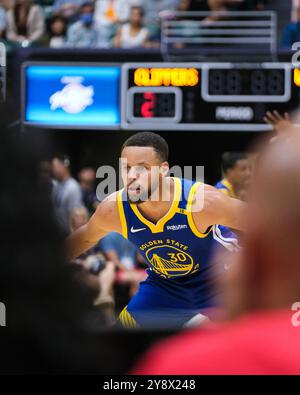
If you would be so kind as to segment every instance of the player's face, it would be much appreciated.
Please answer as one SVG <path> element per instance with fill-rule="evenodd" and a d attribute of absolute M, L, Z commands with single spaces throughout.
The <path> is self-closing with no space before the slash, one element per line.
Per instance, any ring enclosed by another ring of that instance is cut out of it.
<path fill-rule="evenodd" d="M 157 154 L 152 147 L 127 147 L 123 149 L 121 156 L 122 176 L 125 190 L 127 191 L 127 197 L 129 202 L 137 204 L 149 200 L 157 190 L 159 186 L 159 182 L 162 175 L 160 171 L 160 168 L 162 164 Z"/>
<path fill-rule="evenodd" d="M 236 184 L 242 187 L 247 187 L 250 179 L 251 171 L 250 161 L 247 159 L 240 159 L 242 160 L 238 160 L 233 170 L 233 174 L 234 178 Z"/>

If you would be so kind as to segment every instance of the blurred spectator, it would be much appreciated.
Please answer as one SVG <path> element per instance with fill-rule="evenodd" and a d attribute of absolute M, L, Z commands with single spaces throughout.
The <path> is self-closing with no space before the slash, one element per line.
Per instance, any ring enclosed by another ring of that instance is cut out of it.
<path fill-rule="evenodd" d="M 142 7 L 136 6 L 132 6 L 130 12 L 129 23 L 124 24 L 120 27 L 114 40 L 114 44 L 116 47 L 127 48 L 140 47 L 145 45 L 147 41 L 149 36 L 149 32 L 147 28 L 143 27 L 143 19 L 144 13 Z"/>
<path fill-rule="evenodd" d="M 229 7 L 230 10 L 235 11 L 261 11 L 265 9 L 266 1 L 267 0 L 224 0 L 225 5 Z"/>
<path fill-rule="evenodd" d="M 210 11 L 222 11 L 227 9 L 227 5 L 226 0 L 207 0 L 207 4 Z"/>
<path fill-rule="evenodd" d="M 120 305 L 120 310 L 136 292 L 141 281 L 145 280 L 147 276 L 144 265 L 138 268 L 138 262 L 142 264 L 144 261 L 135 246 L 118 233 L 112 232 L 101 240 L 92 248 L 78 257 L 75 262 L 82 265 L 92 274 L 98 274 L 106 266 L 107 262 L 113 264 L 114 268 L 118 270 L 116 279 L 117 281 L 116 293 L 117 301 Z M 88 223 L 89 217 L 86 208 L 82 207 L 72 211 L 70 218 L 70 227 L 72 232 Z M 107 314 L 112 322 L 114 302 L 113 293 L 111 289 L 108 297 L 104 298 L 107 302 L 110 298 Z M 92 278 L 88 278 L 91 288 L 96 280 Z M 126 295 L 124 295 L 124 289 L 119 288 L 119 284 L 126 285 Z M 128 293 L 128 285 L 129 287 L 129 296 Z"/>
<path fill-rule="evenodd" d="M 78 11 L 80 7 L 86 0 L 55 0 L 55 1 L 52 8 L 52 12 L 54 16 L 59 16 L 70 22 L 74 22 L 77 18 Z"/>
<path fill-rule="evenodd" d="M 95 20 L 97 25 L 104 26 L 113 25 L 126 22 L 129 18 L 130 10 L 131 6 L 141 3 L 139 0 L 96 0 L 95 5 Z"/>
<path fill-rule="evenodd" d="M 251 9 L 259 11 L 261 11 L 265 10 L 265 8 L 268 2 L 268 0 L 246 0 L 246 4 L 247 2 L 251 8 Z"/>
<path fill-rule="evenodd" d="M 145 269 L 146 265 L 142 257 L 139 253 L 135 245 L 116 232 L 113 232 L 101 239 L 98 245 L 100 249 L 105 255 L 106 259 L 114 263 L 119 270 L 117 278 L 120 283 L 130 284 L 130 298 L 136 293 L 140 282 L 146 279 L 147 275 Z"/>
<path fill-rule="evenodd" d="M 150 34 L 151 39 L 160 39 L 160 18 L 159 14 L 163 11 L 175 11 L 180 3 L 180 0 L 152 0 L 150 1 L 146 1 L 142 4 L 145 13 L 144 22 L 148 29 Z"/>
<path fill-rule="evenodd" d="M 39 162 L 38 170 L 39 172 L 39 176 L 42 184 L 46 191 L 48 196 L 51 196 L 55 183 L 53 179 L 52 180 L 51 163 L 52 162 L 45 160 Z"/>
<path fill-rule="evenodd" d="M 118 271 L 117 280 L 119 284 L 124 284 L 129 285 L 129 293 L 131 298 L 134 295 L 138 288 L 139 283 L 147 277 L 144 260 L 134 245 L 118 233 L 112 232 L 100 240 L 96 245 L 76 259 L 76 262 L 82 264 L 88 260 L 89 264 L 95 267 L 101 262 L 112 262 Z M 89 217 L 88 211 L 85 207 L 81 207 L 72 211 L 70 218 L 70 227 L 72 232 L 88 223 Z M 122 308 L 128 302 L 129 296 L 122 304 Z M 97 272 L 97 269 L 92 268 L 93 272 Z"/>
<path fill-rule="evenodd" d="M 291 0 L 291 22 L 297 22 L 298 18 L 298 10 L 300 6 L 300 0 Z"/>
<path fill-rule="evenodd" d="M 96 173 L 94 169 L 90 167 L 84 167 L 86 168 L 82 168 L 78 174 L 78 179 L 81 187 L 83 203 L 88 210 L 91 215 L 96 209 L 99 203 L 95 191 L 95 183 Z"/>
<path fill-rule="evenodd" d="M 95 331 L 99 330 L 105 326 L 111 326 L 116 322 L 114 309 L 115 305 L 113 285 L 115 278 L 115 268 L 114 263 L 101 261 L 98 255 L 91 255 L 81 262 L 79 267 L 77 267 L 77 280 L 80 286 L 88 289 L 93 295 L 93 302 L 94 310 L 91 310 L 88 316 L 85 317 L 86 325 Z"/>
<path fill-rule="evenodd" d="M 109 36 L 107 29 L 103 26 L 96 26 L 94 18 L 94 7 L 93 3 L 89 2 L 81 5 L 79 9 L 79 20 L 70 26 L 67 33 L 67 41 L 66 45 L 69 47 L 84 47 L 88 48 L 103 47 L 107 47 L 110 45 Z"/>
<path fill-rule="evenodd" d="M 84 207 L 78 207 L 71 212 L 70 217 L 70 229 L 72 232 L 79 228 L 87 223 L 89 219 L 89 215 L 87 209 Z"/>
<path fill-rule="evenodd" d="M 7 31 L 6 36 L 8 40 L 21 44 L 23 46 L 27 46 L 33 42 L 38 41 L 43 36 L 45 29 L 44 15 L 42 8 L 38 5 L 32 4 L 30 0 L 17 0 L 13 8 L 13 9 L 7 11 Z"/>
<path fill-rule="evenodd" d="M 187 11 L 191 11 L 191 8 L 192 4 L 191 0 L 180 0 L 180 1 L 176 10 L 177 11 L 183 12 Z"/>
<path fill-rule="evenodd" d="M 49 47 L 54 48 L 61 48 L 65 46 L 66 40 L 66 30 L 67 28 L 65 19 L 59 16 L 55 16 L 50 20 L 49 25 L 50 36 L 49 39 Z"/>
<path fill-rule="evenodd" d="M 52 161 L 52 171 L 54 178 L 56 182 L 54 186 L 52 195 L 57 219 L 63 231 L 67 234 L 69 234 L 70 230 L 69 222 L 70 216 L 74 209 L 78 208 L 83 206 L 81 190 L 79 183 L 75 179 L 71 177 L 70 165 L 70 161 L 68 157 L 63 155 L 59 155 L 54 157 Z"/>
<path fill-rule="evenodd" d="M 241 190 L 244 196 L 245 193 L 244 190 L 248 188 L 250 177 L 251 169 L 249 160 L 247 154 L 238 152 L 227 152 L 222 155 L 222 172 L 224 178 L 214 186 L 229 196 L 233 198 L 237 198 Z"/>
<path fill-rule="evenodd" d="M 2 8 L 3 7 L 6 10 L 12 9 L 14 5 L 15 1 L 13 0 L 0 0 L 0 4 Z"/>
<path fill-rule="evenodd" d="M 185 14 L 177 17 L 177 24 L 176 28 L 178 32 L 180 31 L 181 38 L 192 37 L 199 28 L 198 16 L 195 21 L 195 19 L 188 17 L 188 19 Z M 176 11 L 185 13 L 186 12 L 193 11 L 193 12 L 201 10 L 201 6 L 204 2 L 197 2 L 190 0 L 181 0 L 178 6 Z M 184 48 L 187 44 L 182 43 L 178 41 L 172 45 L 176 48 Z M 207 6 L 207 2 L 205 0 L 205 5 Z M 164 14 L 167 16 L 168 11 Z"/>
<path fill-rule="evenodd" d="M 179 7 L 182 11 L 206 11 L 208 10 L 207 1 L 208 0 L 181 0 Z"/>
<path fill-rule="evenodd" d="M 291 22 L 284 28 L 283 35 L 283 46 L 289 49 L 292 47 L 293 43 L 298 42 L 300 41 L 300 5 L 295 14 L 295 17 L 296 15 L 295 21 Z"/>
<path fill-rule="evenodd" d="M 6 13 L 5 8 L 0 5 L 0 38 L 3 38 L 5 33 L 6 27 Z"/>
<path fill-rule="evenodd" d="M 207 22 L 211 22 L 219 20 L 221 17 L 217 14 L 220 12 L 225 12 L 228 10 L 228 6 L 227 6 L 225 1 L 223 0 L 207 0 L 208 7 L 211 12 L 211 15 L 203 19 L 205 20 L 202 21 Z"/>
<path fill-rule="evenodd" d="M 113 292 L 113 286 L 115 278 L 115 264 L 106 260 L 103 254 L 101 253 L 98 244 L 76 259 L 75 263 L 81 265 L 83 269 L 80 272 L 79 281 L 84 283 L 87 287 L 96 292 L 96 295 L 94 301 L 94 305 L 101 307 L 106 319 L 106 323 L 111 324 L 115 322 L 114 308 L 115 304 Z M 88 210 L 84 207 L 74 209 L 70 216 L 70 228 L 72 232 L 76 230 L 87 223 L 89 219 Z"/>
<path fill-rule="evenodd" d="M 135 245 L 134 245 L 118 233 L 112 232 L 100 240 L 99 245 L 100 249 L 105 255 L 108 260 L 115 262 L 116 266 L 120 267 L 124 269 L 131 269 L 135 267 L 136 263 L 137 255 L 138 251 Z"/>
<path fill-rule="evenodd" d="M 177 10 L 184 11 L 222 11 L 227 9 L 232 10 L 263 10 L 265 6 L 265 0 L 181 0 Z"/>

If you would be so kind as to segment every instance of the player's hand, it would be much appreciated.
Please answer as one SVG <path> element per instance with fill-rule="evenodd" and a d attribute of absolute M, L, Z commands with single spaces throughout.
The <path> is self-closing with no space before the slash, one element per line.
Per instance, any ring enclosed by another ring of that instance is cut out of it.
<path fill-rule="evenodd" d="M 115 271 L 115 266 L 113 262 L 109 261 L 108 260 L 105 267 L 98 275 L 98 279 L 100 287 L 101 292 L 101 296 L 111 295 L 112 293 L 113 286 L 115 279 L 116 276 Z"/>
<path fill-rule="evenodd" d="M 272 126 L 277 136 L 275 138 L 279 137 L 283 135 L 287 132 L 290 131 L 293 126 L 289 115 L 286 111 L 283 116 L 276 111 L 270 112 L 269 110 L 264 117 L 264 121 Z M 273 141 L 274 139 L 270 140 Z"/>

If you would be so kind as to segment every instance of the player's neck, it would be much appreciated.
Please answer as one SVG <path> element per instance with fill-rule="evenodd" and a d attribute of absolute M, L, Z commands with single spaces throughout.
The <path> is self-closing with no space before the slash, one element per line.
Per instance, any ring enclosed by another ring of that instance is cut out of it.
<path fill-rule="evenodd" d="M 144 216 L 156 221 L 163 217 L 169 210 L 172 205 L 174 199 L 175 185 L 171 178 L 163 178 L 160 184 L 158 192 L 147 201 L 140 204 L 138 207 Z"/>

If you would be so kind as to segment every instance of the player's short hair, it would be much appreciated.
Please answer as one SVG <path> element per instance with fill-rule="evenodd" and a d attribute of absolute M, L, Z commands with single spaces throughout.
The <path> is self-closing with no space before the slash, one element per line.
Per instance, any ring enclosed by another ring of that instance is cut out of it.
<path fill-rule="evenodd" d="M 125 147 L 135 147 L 133 146 L 142 147 L 152 147 L 155 151 L 159 157 L 161 161 L 168 161 L 169 153 L 169 149 L 166 140 L 159 135 L 155 133 L 151 132 L 139 132 L 128 138 L 124 143 L 122 147 L 122 152 Z"/>
<path fill-rule="evenodd" d="M 222 154 L 222 164 L 221 164 L 223 173 L 224 172 L 225 174 L 229 168 L 230 169 L 234 168 L 236 164 L 239 160 L 243 160 L 248 158 L 248 157 L 247 153 L 239 152 L 226 152 Z"/>

